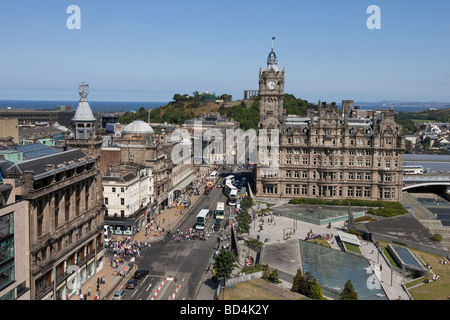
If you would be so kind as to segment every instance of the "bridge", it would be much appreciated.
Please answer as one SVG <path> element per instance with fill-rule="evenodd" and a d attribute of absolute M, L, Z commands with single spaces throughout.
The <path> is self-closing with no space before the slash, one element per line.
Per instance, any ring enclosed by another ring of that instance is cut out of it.
<path fill-rule="evenodd" d="M 403 175 L 403 191 L 411 189 L 420 187 L 435 186 L 447 186 L 447 192 L 450 193 L 450 174 L 426 174 L 422 175 Z"/>

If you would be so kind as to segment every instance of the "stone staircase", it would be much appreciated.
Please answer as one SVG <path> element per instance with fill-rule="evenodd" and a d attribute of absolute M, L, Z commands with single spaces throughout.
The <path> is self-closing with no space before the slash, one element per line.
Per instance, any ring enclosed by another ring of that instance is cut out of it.
<path fill-rule="evenodd" d="M 435 215 L 429 210 L 420 204 L 414 197 L 414 196 L 407 192 L 403 192 L 402 203 L 403 206 L 407 209 L 411 209 L 412 211 L 412 215 L 417 219 L 434 219 Z"/>
<path fill-rule="evenodd" d="M 450 227 L 444 226 L 442 224 L 440 220 L 420 219 L 418 219 L 419 222 L 430 231 L 431 234 L 440 234 L 442 237 L 442 245 L 444 245 L 449 251 L 450 249 Z"/>

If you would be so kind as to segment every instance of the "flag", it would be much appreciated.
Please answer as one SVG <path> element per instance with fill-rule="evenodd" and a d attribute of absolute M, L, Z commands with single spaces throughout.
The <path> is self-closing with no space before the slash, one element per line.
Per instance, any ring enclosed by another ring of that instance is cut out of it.
<path fill-rule="evenodd" d="M 272 40 L 275 40 L 277 38 L 273 37 L 272 36 Z"/>

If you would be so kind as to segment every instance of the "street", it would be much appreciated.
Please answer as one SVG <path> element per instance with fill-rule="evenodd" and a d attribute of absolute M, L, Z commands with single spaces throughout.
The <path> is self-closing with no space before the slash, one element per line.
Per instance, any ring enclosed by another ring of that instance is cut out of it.
<path fill-rule="evenodd" d="M 196 300 L 200 286 L 210 274 L 212 267 L 210 261 L 219 245 L 218 238 L 231 229 L 224 229 L 224 223 L 219 231 L 212 233 L 214 221 L 214 215 L 209 219 L 205 233 L 209 232 L 210 236 L 208 240 L 172 240 L 172 235 L 176 233 L 176 229 L 186 233 L 190 228 L 195 229 L 196 214 L 202 209 L 208 209 L 214 212 L 217 202 L 226 202 L 227 197 L 222 193 L 222 189 L 215 186 L 208 195 L 203 195 L 177 225 L 174 230 L 170 230 L 170 235 L 166 236 L 163 241 L 153 243 L 150 250 L 146 249 L 142 250 L 140 257 L 136 257 L 135 262 L 140 269 L 148 270 L 149 274 L 144 278 L 137 280 L 137 286 L 133 289 L 128 289 L 125 300 Z M 225 209 L 225 220 L 226 222 L 231 208 L 226 204 Z M 227 172 L 222 174 L 217 183 L 221 183 L 222 178 L 229 174 Z M 237 176 L 244 175 L 240 172 Z"/>

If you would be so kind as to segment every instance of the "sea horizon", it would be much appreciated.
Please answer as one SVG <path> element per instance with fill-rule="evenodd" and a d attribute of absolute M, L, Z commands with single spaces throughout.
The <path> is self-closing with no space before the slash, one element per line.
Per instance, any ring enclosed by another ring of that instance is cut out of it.
<path fill-rule="evenodd" d="M 124 112 L 131 111 L 137 111 L 141 108 L 150 109 L 154 109 L 168 104 L 171 101 L 89 101 L 89 104 L 93 112 L 106 113 Z M 16 109 L 55 110 L 55 106 L 72 106 L 75 111 L 80 101 L 70 100 L 22 100 L 0 99 L 0 109 L 5 109 L 9 108 Z M 442 102 L 437 102 L 391 101 L 394 107 L 394 111 L 411 112 L 426 110 L 433 107 L 437 109 L 446 108 L 450 107 L 450 103 Z M 360 109 L 369 110 L 376 108 L 385 109 L 389 109 L 392 105 L 388 102 L 384 100 L 379 102 L 355 101 L 355 106 L 359 105 Z M 341 103 L 335 103 L 340 107 L 341 107 Z"/>
<path fill-rule="evenodd" d="M 146 109 L 153 109 L 167 104 L 170 102 L 154 101 L 89 101 L 89 104 L 93 112 L 124 112 L 133 110 L 138 111 L 142 106 Z M 0 109 L 5 109 L 9 108 L 16 109 L 26 109 L 49 110 L 55 110 L 55 106 L 72 106 L 75 111 L 80 101 L 62 100 L 10 100 L 4 99 L 0 101 Z"/>

